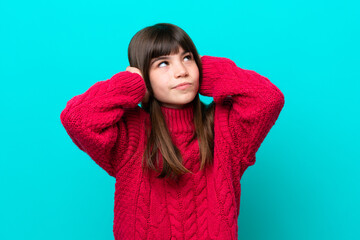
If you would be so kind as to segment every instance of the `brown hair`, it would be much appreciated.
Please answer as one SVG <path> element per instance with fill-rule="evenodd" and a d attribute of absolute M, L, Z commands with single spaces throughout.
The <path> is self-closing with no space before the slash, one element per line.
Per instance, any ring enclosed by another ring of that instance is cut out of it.
<path fill-rule="evenodd" d="M 146 27 L 135 34 L 131 40 L 128 49 L 128 55 L 130 66 L 140 69 L 144 79 L 146 86 L 149 91 L 149 101 L 146 103 L 141 103 L 141 107 L 150 114 L 151 124 L 151 133 L 147 132 L 148 142 L 142 160 L 142 168 L 145 170 L 144 160 L 146 159 L 146 164 L 149 168 L 159 172 L 155 166 L 155 162 L 159 163 L 159 150 L 163 158 L 163 168 L 161 173 L 158 178 L 170 177 L 174 180 L 178 180 L 178 177 L 188 172 L 193 173 L 182 165 L 182 157 L 180 151 L 173 143 L 163 115 L 160 107 L 161 103 L 154 97 L 149 77 L 150 62 L 153 58 L 174 53 L 178 53 L 180 45 L 186 51 L 191 52 L 199 69 L 199 86 L 201 86 L 202 78 L 202 64 L 196 48 L 193 42 L 186 32 L 179 27 L 175 25 L 167 23 L 159 23 L 152 26 Z M 200 101 L 198 93 L 190 104 L 193 105 L 195 131 L 191 139 L 188 144 L 196 138 L 198 139 L 199 145 L 201 166 L 200 164 L 200 171 L 206 166 L 213 163 L 213 157 L 214 137 L 213 128 L 214 102 L 208 105 Z"/>

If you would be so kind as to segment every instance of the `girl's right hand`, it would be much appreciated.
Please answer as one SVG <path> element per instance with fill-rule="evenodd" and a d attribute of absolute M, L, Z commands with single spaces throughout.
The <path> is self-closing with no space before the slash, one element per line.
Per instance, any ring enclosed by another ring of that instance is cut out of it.
<path fill-rule="evenodd" d="M 142 74 L 140 70 L 141 69 L 139 69 L 135 67 L 128 66 L 126 69 L 126 71 L 133 72 L 131 73 L 136 73 L 138 74 L 143 78 Z M 146 89 L 146 93 L 142 101 L 140 102 L 144 103 L 147 103 L 149 99 L 149 92 L 147 88 Z"/>

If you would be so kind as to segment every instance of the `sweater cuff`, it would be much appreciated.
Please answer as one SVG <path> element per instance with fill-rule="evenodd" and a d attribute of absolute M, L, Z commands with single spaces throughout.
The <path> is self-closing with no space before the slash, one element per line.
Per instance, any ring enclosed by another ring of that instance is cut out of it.
<path fill-rule="evenodd" d="M 221 82 L 223 77 L 230 78 L 236 78 L 236 74 L 233 70 L 236 65 L 233 61 L 227 58 L 222 57 L 206 56 L 202 56 L 201 60 L 202 64 L 203 72 L 202 81 L 201 85 L 199 89 L 199 93 L 206 96 L 214 97 L 214 90 L 217 84 L 225 84 Z"/>
<path fill-rule="evenodd" d="M 111 78 L 114 83 L 118 87 L 120 87 L 122 93 L 128 97 L 129 101 L 123 104 L 123 107 L 127 108 L 131 108 L 135 107 L 141 102 L 144 97 L 146 93 L 146 86 L 145 82 L 142 77 L 138 74 L 127 71 L 123 71 L 116 74 Z"/>

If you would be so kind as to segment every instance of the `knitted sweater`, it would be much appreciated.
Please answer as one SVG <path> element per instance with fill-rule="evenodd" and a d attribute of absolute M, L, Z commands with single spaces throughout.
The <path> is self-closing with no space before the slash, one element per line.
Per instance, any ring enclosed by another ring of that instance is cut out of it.
<path fill-rule="evenodd" d="M 193 111 L 191 107 L 180 109 L 161 107 L 174 144 L 178 147 L 182 154 L 184 166 L 195 174 L 185 173 L 177 184 L 168 179 L 156 179 L 157 174 L 153 171 L 142 173 L 141 160 L 147 142 L 145 128 L 150 122 L 150 115 L 138 105 L 145 95 L 146 89 L 145 83 L 139 74 L 124 71 L 116 74 L 107 80 L 97 82 L 85 92 L 70 99 L 60 116 L 61 122 L 74 143 L 111 176 L 116 178 L 115 189 L 113 231 L 116 240 L 147 239 L 222 239 L 220 240 L 237 239 L 238 233 L 237 219 L 239 214 L 241 189 L 240 179 L 247 168 L 255 163 L 255 154 L 278 117 L 285 101 L 283 93 L 265 77 L 253 71 L 240 68 L 230 59 L 220 57 L 204 56 L 201 59 L 203 67 L 203 80 L 199 90 L 200 94 L 213 97 L 215 103 L 214 124 L 214 164 L 200 171 L 199 141 L 195 140 L 185 148 L 191 137 L 194 130 Z"/>

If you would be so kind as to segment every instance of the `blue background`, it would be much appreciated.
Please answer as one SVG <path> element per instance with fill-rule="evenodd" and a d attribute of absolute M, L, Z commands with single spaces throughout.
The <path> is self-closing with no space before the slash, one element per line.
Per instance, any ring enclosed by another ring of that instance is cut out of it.
<path fill-rule="evenodd" d="M 76 147 L 61 125 L 60 114 L 69 99 L 85 91 L 96 82 L 107 79 L 128 66 L 127 47 L 132 36 L 141 28 L 161 22 L 169 22 L 180 26 L 192 37 L 200 54 L 230 58 L 240 67 L 253 70 L 269 78 L 285 94 L 285 107 L 258 151 L 256 164 L 247 169 L 242 179 L 242 192 L 239 222 L 239 239 L 360 239 L 359 140 L 359 41 L 359 4 L 355 1 L 257 1 L 138 1 L 134 2 L 108 1 L 1 1 L 0 6 L 0 70 L 1 85 L 0 90 L 0 133 L 1 137 L 0 166 L 0 240 L 33 239 L 113 239 L 112 229 L 115 180 L 93 162 L 90 157 Z"/>

